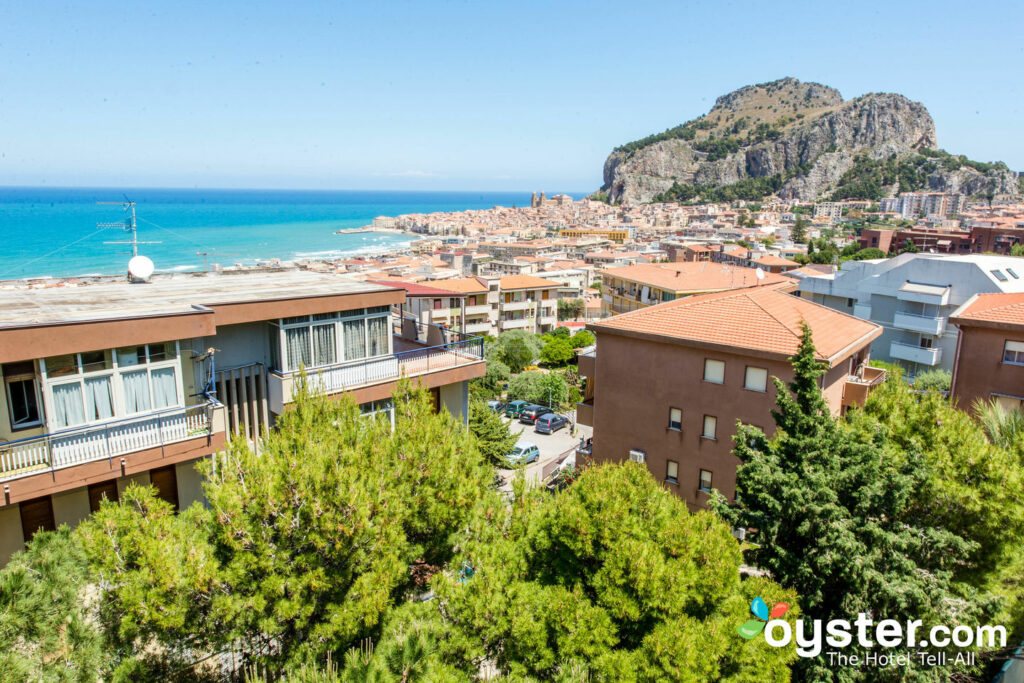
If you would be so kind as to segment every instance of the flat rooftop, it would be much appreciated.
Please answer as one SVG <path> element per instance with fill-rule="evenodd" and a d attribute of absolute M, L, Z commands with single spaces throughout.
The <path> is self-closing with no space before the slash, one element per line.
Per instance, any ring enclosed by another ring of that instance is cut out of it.
<path fill-rule="evenodd" d="M 344 275 L 290 269 L 286 270 L 248 270 L 199 273 L 156 274 L 147 283 L 130 283 L 118 277 L 90 279 L 73 278 L 27 283 L 20 281 L 0 282 L 0 328 L 118 318 L 131 318 L 192 312 L 199 306 L 206 306 L 364 293 L 397 289 L 393 287 L 354 280 Z"/>

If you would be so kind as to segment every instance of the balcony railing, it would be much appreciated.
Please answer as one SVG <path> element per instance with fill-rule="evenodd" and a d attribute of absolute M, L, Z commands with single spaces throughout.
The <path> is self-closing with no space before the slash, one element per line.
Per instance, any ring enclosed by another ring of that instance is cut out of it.
<path fill-rule="evenodd" d="M 396 324 L 396 329 L 401 329 L 403 334 L 395 336 L 395 343 L 415 343 L 440 335 L 449 340 L 444 343 L 401 351 L 390 355 L 306 369 L 306 377 L 310 388 L 327 394 L 331 394 L 406 377 L 412 377 L 483 361 L 483 338 L 405 318 L 403 325 Z M 272 370 L 268 377 L 270 408 L 278 413 L 282 412 L 284 404 L 291 402 L 295 382 L 300 372 Z"/>
<path fill-rule="evenodd" d="M 931 366 L 938 364 L 941 360 L 941 347 L 933 347 L 929 348 L 900 342 L 892 342 L 890 348 L 890 355 L 894 358 Z"/>
<path fill-rule="evenodd" d="M 938 316 L 931 316 L 899 311 L 894 314 L 894 327 L 907 330 L 919 332 L 932 335 L 941 335 L 945 327 L 945 318 Z"/>
<path fill-rule="evenodd" d="M 63 430 L 45 435 L 0 443 L 0 478 L 20 476 L 43 470 L 52 470 L 164 446 L 174 443 L 211 435 L 213 430 L 213 411 L 220 403 L 210 402 L 199 405 L 171 409 L 136 417 Z"/>

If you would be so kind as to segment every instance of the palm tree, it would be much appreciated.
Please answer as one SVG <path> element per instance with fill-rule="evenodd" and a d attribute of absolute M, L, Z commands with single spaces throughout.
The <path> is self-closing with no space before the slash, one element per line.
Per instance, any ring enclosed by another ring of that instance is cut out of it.
<path fill-rule="evenodd" d="M 981 399 L 976 399 L 972 405 L 973 411 L 991 443 L 1002 448 L 1009 448 L 1014 444 L 1024 439 L 1024 413 L 1020 410 L 1008 410 L 995 400 L 987 402 Z"/>

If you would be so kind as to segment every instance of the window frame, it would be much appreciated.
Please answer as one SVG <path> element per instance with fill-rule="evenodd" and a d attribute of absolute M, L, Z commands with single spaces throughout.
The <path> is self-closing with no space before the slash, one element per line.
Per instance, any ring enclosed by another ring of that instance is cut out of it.
<path fill-rule="evenodd" d="M 713 384 L 724 385 L 725 383 L 725 379 L 726 361 L 712 358 L 704 358 L 704 365 L 702 377 L 702 381 Z M 709 363 L 718 363 L 721 367 L 721 381 L 716 381 L 708 378 L 708 371 Z"/>
<path fill-rule="evenodd" d="M 767 368 L 759 366 L 749 365 L 745 365 L 744 382 L 743 389 L 749 391 L 760 393 L 767 393 L 768 387 L 769 372 Z M 756 388 L 749 385 L 749 374 L 751 370 L 760 370 L 764 371 L 764 379 L 763 388 Z"/>
<path fill-rule="evenodd" d="M 1024 366 L 1024 341 L 1005 339 L 1004 344 L 1001 362 L 1005 364 L 1017 366 Z M 1020 345 L 1022 348 L 1011 350 L 1008 348 L 1011 344 Z M 1011 353 L 1015 354 L 1015 360 L 1007 360 L 1007 353 Z"/>
<path fill-rule="evenodd" d="M 670 406 L 669 415 L 669 421 L 667 429 L 673 431 L 682 432 L 682 409 Z M 678 412 L 679 417 L 678 422 L 673 422 L 673 412 Z"/>
<path fill-rule="evenodd" d="M 38 427 L 43 425 L 43 403 L 38 381 L 35 372 L 31 373 L 21 373 L 9 375 L 3 373 L 4 388 L 7 403 L 9 424 L 12 432 Z M 29 382 L 35 399 L 35 420 L 33 421 L 16 424 L 13 411 L 14 401 L 11 391 L 11 384 Z"/>
<path fill-rule="evenodd" d="M 713 472 L 705 469 L 699 469 L 698 476 L 698 492 L 710 494 L 713 489 Z M 704 487 L 704 474 L 708 474 L 708 486 Z"/>
<path fill-rule="evenodd" d="M 678 461 L 670 460 L 666 460 L 666 467 L 665 482 L 678 485 Z M 671 471 L 674 465 L 675 471 L 675 476 L 672 476 Z"/>
<path fill-rule="evenodd" d="M 326 365 L 314 365 L 306 366 L 306 370 L 314 370 L 353 363 L 358 363 L 393 355 L 392 311 L 390 306 L 376 306 L 280 319 L 268 321 L 273 335 L 276 327 L 277 339 L 277 351 L 272 353 L 280 371 L 286 373 L 298 372 L 303 364 L 293 367 L 289 355 L 286 336 L 287 331 L 305 327 L 308 331 L 308 352 L 311 362 L 315 361 L 313 328 L 334 324 L 334 362 Z M 345 323 L 361 322 L 363 338 L 362 351 L 363 355 L 358 358 L 345 358 Z M 381 353 L 370 355 L 371 342 L 369 320 L 386 319 L 385 327 L 386 349 Z"/>
<path fill-rule="evenodd" d="M 703 415 L 701 438 L 710 440 L 717 441 L 717 416 L 709 415 Z M 709 419 L 713 421 L 713 426 L 712 433 L 709 437 L 707 427 Z"/>

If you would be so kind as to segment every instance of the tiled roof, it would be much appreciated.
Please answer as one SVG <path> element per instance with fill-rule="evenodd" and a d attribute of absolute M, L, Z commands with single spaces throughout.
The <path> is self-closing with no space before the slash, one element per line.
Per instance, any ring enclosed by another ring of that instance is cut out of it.
<path fill-rule="evenodd" d="M 540 288 L 561 287 L 560 283 L 554 281 L 528 275 L 513 275 L 500 278 L 500 290 L 508 290 L 532 288 Z"/>
<path fill-rule="evenodd" d="M 1024 326 L 1024 293 L 987 293 L 979 295 L 967 302 L 952 315 L 951 319 L 956 323 L 969 321 L 993 323 L 1003 325 Z"/>
<path fill-rule="evenodd" d="M 774 266 L 792 266 L 796 267 L 800 265 L 799 263 L 783 258 L 769 254 L 753 260 L 753 262 L 761 265 Z"/>
<path fill-rule="evenodd" d="M 435 281 L 448 290 L 469 294 L 480 293 L 487 293 L 488 287 L 475 277 L 441 280 Z"/>
<path fill-rule="evenodd" d="M 373 280 L 374 284 L 380 284 L 403 288 L 406 292 L 408 296 L 417 297 L 464 297 L 466 293 L 457 291 L 437 288 L 416 283 L 394 280 Z"/>
<path fill-rule="evenodd" d="M 722 264 L 702 262 L 675 262 L 671 263 L 642 264 L 602 270 L 600 274 L 624 279 L 678 293 L 718 291 L 752 286 L 758 284 L 770 284 L 789 281 L 778 274 L 765 273 L 762 281 L 757 280 L 756 269 Z"/>
<path fill-rule="evenodd" d="M 834 310 L 786 293 L 778 288 L 761 286 L 689 297 L 615 316 L 592 324 L 593 330 L 634 332 L 680 340 L 733 347 L 740 353 L 746 349 L 789 357 L 797 351 L 802 333 L 801 321 L 810 324 L 819 359 L 831 359 L 855 342 L 867 343 L 881 334 L 882 328 L 875 324 Z"/>

